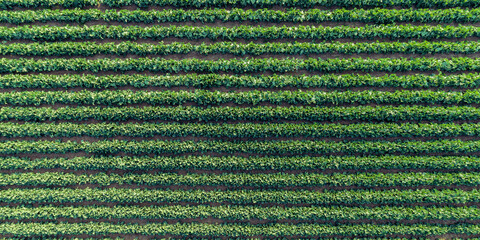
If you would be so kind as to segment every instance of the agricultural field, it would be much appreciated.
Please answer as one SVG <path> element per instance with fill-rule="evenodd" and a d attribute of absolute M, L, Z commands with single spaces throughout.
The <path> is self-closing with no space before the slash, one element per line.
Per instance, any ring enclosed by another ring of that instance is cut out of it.
<path fill-rule="evenodd" d="M 336 239 L 480 239 L 480 0 L 0 0 L 0 237 L 7 239 Z"/>

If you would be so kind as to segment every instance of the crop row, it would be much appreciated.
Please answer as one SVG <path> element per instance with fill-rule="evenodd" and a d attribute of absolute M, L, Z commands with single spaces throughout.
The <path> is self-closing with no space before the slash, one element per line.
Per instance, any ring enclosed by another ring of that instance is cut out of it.
<path fill-rule="evenodd" d="M 363 39 L 369 39 L 378 38 L 395 40 L 416 38 L 429 40 L 434 39 L 480 37 L 480 27 L 470 26 L 453 26 L 449 25 L 441 26 L 424 25 L 420 26 L 390 24 L 392 25 L 368 25 L 363 27 L 341 26 L 330 27 L 305 25 L 289 27 L 285 26 L 274 26 L 270 27 L 241 25 L 233 27 L 185 26 L 121 26 L 94 25 L 90 26 L 34 26 L 0 27 L 0 40 L 20 40 L 49 41 L 71 40 L 110 39 L 130 40 L 145 39 L 158 40 L 168 38 L 183 38 L 191 40 L 198 39 L 224 40 L 245 39 L 260 39 L 273 40 L 285 38 L 293 39 L 331 40 L 344 38 Z"/>
<path fill-rule="evenodd" d="M 77 8 L 95 6 L 98 4 L 98 0 L 34 0 L 36 1 L 30 0 L 4 0 L 0 2 L 0 9 L 26 8 L 49 8 L 58 6 L 68 8 Z"/>
<path fill-rule="evenodd" d="M 359 54 L 363 53 L 378 54 L 388 54 L 393 53 L 414 54 L 462 53 L 464 54 L 480 52 L 480 42 L 474 41 L 444 42 L 417 42 L 413 41 L 405 42 L 372 42 L 368 43 L 362 42 L 348 42 L 344 43 L 340 42 L 331 42 L 313 43 L 309 42 L 303 43 L 296 42 L 292 43 L 252 43 L 244 44 L 232 42 L 221 42 L 210 44 L 196 44 L 178 42 L 174 42 L 170 44 L 165 44 L 161 42 L 157 44 L 145 44 L 126 41 L 120 43 L 72 42 L 54 42 L 32 43 L 28 44 L 20 43 L 15 43 L 0 45 L 0 54 L 5 55 L 40 56 L 93 56 L 101 54 L 122 55 L 132 54 L 141 56 L 152 55 L 162 55 L 195 53 L 207 55 L 210 54 L 233 54 L 238 56 L 249 55 L 276 54 L 300 54 L 304 55 L 313 54 L 338 53 L 343 54 Z"/>
<path fill-rule="evenodd" d="M 152 157 L 103 157 L 99 156 L 95 157 L 53 158 L 38 158 L 34 159 L 13 157 L 0 157 L 0 170 L 19 170 L 52 169 L 56 168 L 74 170 L 140 170 L 144 171 L 149 170 L 167 171 L 174 170 L 218 170 L 222 171 L 269 170 L 275 171 L 292 170 L 357 170 L 400 169 L 462 170 L 472 170 L 477 171 L 480 167 L 480 158 L 467 156 L 390 156 L 375 156 L 359 157 L 349 156 L 311 157 L 307 156 L 291 157 L 247 157 L 227 156 L 223 157 L 201 156 L 167 157 L 162 156 Z"/>
<path fill-rule="evenodd" d="M 54 141 L 8 141 L 0 142 L 0 154 L 37 153 L 69 153 L 82 152 L 94 154 L 114 154 L 118 153 L 143 154 L 175 154 L 215 152 L 216 153 L 242 153 L 275 155 L 282 154 L 294 155 L 311 154 L 332 154 L 341 153 L 349 155 L 355 155 L 414 154 L 426 154 L 441 153 L 445 154 L 460 153 L 475 153 L 480 152 L 480 141 L 466 141 L 454 140 L 432 141 L 362 141 L 344 142 L 322 141 L 247 141 L 239 142 L 217 141 L 162 141 L 158 140 L 140 141 L 112 140 L 103 140 L 94 142 Z"/>
<path fill-rule="evenodd" d="M 115 237 L 94 237 L 96 238 L 89 237 L 85 238 L 73 237 L 63 237 L 65 236 L 57 237 L 47 237 L 29 237 L 29 239 L 34 240 L 100 240 L 98 239 L 107 240 L 122 240 L 127 238 Z M 390 237 L 386 238 L 378 237 L 351 237 L 348 239 L 359 240 L 428 240 L 428 238 L 416 237 L 411 237 L 407 238 L 403 237 Z M 2 240 L 23 240 L 23 237 L 10 237 L 8 238 L 2 238 Z M 468 238 L 455 238 L 455 240 L 462 240 L 466 239 L 471 240 L 479 240 L 479 238 L 474 238 L 470 237 Z M 193 239 L 200 240 L 207 240 L 211 238 L 206 237 L 196 237 Z M 338 238 L 322 237 L 323 240 L 338 240 Z M 311 238 L 298 237 L 297 239 L 302 240 L 307 240 Z M 256 237 L 252 239 L 257 239 Z"/>
<path fill-rule="evenodd" d="M 167 73 L 190 72 L 202 72 L 217 73 L 218 71 L 240 73 L 269 71 L 283 73 L 303 70 L 308 71 L 333 72 L 350 71 L 375 72 L 377 71 L 390 72 L 423 71 L 441 71 L 446 72 L 469 71 L 480 71 L 480 58 L 457 57 L 453 58 L 429 58 L 423 57 L 410 59 L 400 58 L 395 59 L 389 58 L 372 59 L 368 58 L 350 58 L 346 59 L 332 58 L 327 59 L 317 58 L 310 58 L 306 59 L 292 58 L 280 59 L 274 58 L 254 59 L 256 58 L 234 59 L 204 60 L 193 58 L 179 60 L 159 58 L 143 58 L 113 59 L 109 58 L 93 59 L 78 58 L 68 59 L 60 58 L 39 60 L 24 58 L 14 59 L 0 58 L 0 73 L 20 73 L 66 71 L 89 71 L 93 72 L 110 71 L 122 72 L 133 71 L 141 72 L 146 71 Z"/>
<path fill-rule="evenodd" d="M 62 107 L 58 108 L 16 107 L 0 107 L 0 120 L 37 121 L 55 121 L 59 120 L 80 121 L 92 119 L 103 121 L 122 121 L 133 120 L 144 121 L 148 120 L 177 121 L 291 121 L 327 121 L 354 120 L 370 122 L 427 121 L 480 120 L 480 108 L 465 106 L 441 107 L 411 106 L 374 106 L 338 107 L 305 107 L 301 106 L 285 107 L 253 107 L 249 108 L 237 107 L 218 107 L 202 108 L 186 106 L 178 107 Z"/>
<path fill-rule="evenodd" d="M 358 207 L 277 207 L 237 206 L 232 205 L 208 206 L 203 205 L 193 206 L 168 205 L 166 206 L 151 206 L 147 207 L 127 206 L 104 207 L 100 206 L 79 206 L 59 207 L 55 206 L 23 207 L 0 207 L 0 219 L 4 220 L 11 219 L 49 219 L 68 218 L 91 219 L 198 219 L 211 218 L 231 220 L 249 220 L 253 219 L 270 220 L 277 220 L 288 219 L 308 221 L 325 220 L 335 221 L 342 220 L 361 220 L 365 219 L 376 220 L 453 220 L 480 220 L 480 209 L 476 207 L 391 207 L 387 206 L 370 208 Z"/>
<path fill-rule="evenodd" d="M 63 123 L 54 124 L 46 123 L 26 123 L 22 124 L 6 122 L 0 124 L 0 136 L 5 137 L 75 137 L 79 136 L 106 137 L 124 136 L 135 137 L 152 137 L 156 136 L 183 137 L 189 136 L 215 138 L 261 138 L 284 137 L 336 138 L 395 137 L 437 137 L 480 136 L 480 124 L 459 124 L 449 123 L 439 124 L 435 123 L 417 124 L 405 123 L 401 124 L 389 123 L 381 123 L 373 124 L 369 123 L 353 124 L 322 124 L 314 123 L 310 124 L 274 123 L 260 124 L 248 123 L 226 124 L 211 124 L 189 123 L 185 124 L 171 123 L 143 123 L 139 124 L 131 123 L 123 124 L 109 123 L 87 124 Z"/>
<path fill-rule="evenodd" d="M 29 237 L 29 239 L 34 240 L 100 240 L 98 239 L 107 240 L 122 240 L 126 238 L 116 237 L 94 237 L 96 238 L 89 237 L 85 238 L 73 237 L 69 238 L 69 237 Z M 378 237 L 362 237 L 360 238 L 354 237 L 348 239 L 359 240 L 428 240 L 428 238 L 416 238 L 418 237 L 412 238 L 398 238 L 390 237 L 386 238 Z M 24 238 L 20 237 L 11 237 L 7 238 L 2 238 L 2 240 L 21 240 Z M 202 237 L 195 237 L 196 240 L 207 240 L 210 238 Z M 325 237 L 321 239 L 328 240 L 336 240 L 339 238 L 331 238 Z M 306 240 L 310 238 L 302 238 L 300 237 L 296 239 Z M 478 240 L 478 238 L 467 238 L 470 240 Z M 464 240 L 461 238 L 455 238 L 455 240 Z"/>
<path fill-rule="evenodd" d="M 441 186 L 476 186 L 480 184 L 480 177 L 478 173 L 429 173 L 425 172 L 387 173 L 365 173 L 345 174 L 341 173 L 327 174 L 310 173 L 292 174 L 281 173 L 261 174 L 236 173 L 210 174 L 197 174 L 193 173 L 187 174 L 166 173 L 148 174 L 127 174 L 123 175 L 99 173 L 95 174 L 82 174 L 78 175 L 73 173 L 53 172 L 35 173 L 30 172 L 26 173 L 0 174 L 0 186 L 69 186 L 91 184 L 100 186 L 121 185 L 143 185 L 160 187 L 176 185 L 194 187 L 205 186 L 248 187 L 270 187 L 274 188 L 289 187 L 295 187 L 299 188 L 306 187 L 396 187 Z"/>
<path fill-rule="evenodd" d="M 103 4 L 109 7 L 120 7 L 134 5 L 139 7 L 160 6 L 185 7 L 195 7 L 199 8 L 204 7 L 271 7 L 275 6 L 294 7 L 299 7 L 308 8 L 316 6 L 329 7 L 392 7 L 396 6 L 403 7 L 432 8 L 467 7 L 476 7 L 480 6 L 478 2 L 474 0 L 380 0 L 364 0 L 358 1 L 336 0 L 308 0 L 304 1 L 286 0 L 259 0 L 255 1 L 243 0 L 212 0 L 208 1 L 196 0 L 189 1 L 173 0 L 81 0 L 38 0 L 34 1 L 30 0 L 3 0 L 0 5 L 0 9 L 25 8 L 44 8 L 61 7 L 68 8 L 95 7 Z"/>
<path fill-rule="evenodd" d="M 388 23 L 407 22 L 420 22 L 424 23 L 437 22 L 441 23 L 462 22 L 468 23 L 480 21 L 480 10 L 476 9 L 459 9 L 461 8 L 436 10 L 430 9 L 384 9 L 380 8 L 370 9 L 355 9 L 351 10 L 341 9 L 326 10 L 314 9 L 288 9 L 284 11 L 264 9 L 248 10 L 236 8 L 230 9 L 197 9 L 193 10 L 175 9 L 142 11 L 144 10 L 107 10 L 103 11 L 98 9 L 79 10 L 79 9 L 61 11 L 48 9 L 33 11 L 35 10 L 17 11 L 0 11 L 0 22 L 16 24 L 53 21 L 60 22 L 68 22 L 85 23 L 89 21 L 96 21 L 100 20 L 110 22 L 114 21 L 127 23 L 131 22 L 144 23 L 179 22 L 186 22 L 191 21 L 195 22 L 236 21 L 271 22 L 293 22 L 297 23 L 310 22 L 314 22 L 319 23 L 328 21 L 343 22 L 362 22 L 382 24 Z"/>
<path fill-rule="evenodd" d="M 455 204 L 478 203 L 480 198 L 480 190 L 465 191 L 460 189 L 446 189 L 442 190 L 434 189 L 401 190 L 395 189 L 378 191 L 370 190 L 313 191 L 301 190 L 296 191 L 276 190 L 229 190 L 225 191 L 215 190 L 163 190 L 116 188 L 99 189 L 85 188 L 80 189 L 68 188 L 51 189 L 47 188 L 37 188 L 27 189 L 11 188 L 0 191 L 0 200 L 5 203 L 18 203 L 22 204 L 41 203 L 74 203 L 88 201 L 95 201 L 109 203 L 115 203 L 119 205 L 130 203 L 178 203 L 182 202 L 193 203 L 220 203 L 243 204 L 291 204 L 320 205 L 369 204 L 398 205 L 413 203 Z"/>
<path fill-rule="evenodd" d="M 187 237 L 198 236 L 225 236 L 230 237 L 263 236 L 273 237 L 286 236 L 313 236 L 317 237 L 322 236 L 371 236 L 384 237 L 392 235 L 400 235 L 429 236 L 453 234 L 473 234 L 478 235 L 480 232 L 480 226 L 472 224 L 466 224 L 446 226 L 427 225 L 423 224 L 405 225 L 374 225 L 370 224 L 352 225 L 308 224 L 300 224 L 296 225 L 288 224 L 273 224 L 257 225 L 235 224 L 179 223 L 174 224 L 162 223 L 132 224 L 124 224 L 118 225 L 110 223 L 96 222 L 89 223 L 0 223 L 0 234 L 26 237 L 33 236 L 92 235 L 133 234 L 155 236 L 170 235 Z"/>
<path fill-rule="evenodd" d="M 159 6 L 171 6 L 184 7 L 188 6 L 199 7 L 203 7 L 220 6 L 224 7 L 228 6 L 257 7 L 277 6 L 276 5 L 291 7 L 302 7 L 307 8 L 316 6 L 331 7 L 391 7 L 395 6 L 406 7 L 429 8 L 468 7 L 476 7 L 480 5 L 477 1 L 473 0 L 362 0 L 358 1 L 338 0 L 308 0 L 304 1 L 288 0 L 258 0 L 254 1 L 242 0 L 219 0 L 207 1 L 197 0 L 186 2 L 179 0 L 102 0 L 102 3 L 110 7 L 118 7 L 131 5 L 135 5 L 140 7 Z"/>
<path fill-rule="evenodd" d="M 441 88 L 445 87 L 462 88 L 480 88 L 480 73 L 468 73 L 468 74 L 448 75 L 441 74 L 433 75 L 425 75 L 419 74 L 398 76 L 394 74 L 388 74 L 377 77 L 369 75 L 350 74 L 300 75 L 235 75 L 213 74 L 157 75 L 150 76 L 137 74 L 131 75 L 105 75 L 101 76 L 86 74 L 79 75 L 75 74 L 55 75 L 37 74 L 33 75 L 5 74 L 0 76 L 0 88 L 45 88 L 49 89 L 56 88 L 90 88 L 99 89 L 131 86 L 137 88 L 160 87 L 182 87 L 182 86 L 199 88 L 222 87 L 277 88 L 291 87 L 298 88 L 339 88 L 343 89 L 351 87 L 387 87 L 416 88 Z"/>
<path fill-rule="evenodd" d="M 476 90 L 458 91 L 450 92 L 425 90 L 421 91 L 405 90 L 392 92 L 367 90 L 363 91 L 277 91 L 260 91 L 228 92 L 201 90 L 191 91 L 182 90 L 178 91 L 145 91 L 119 90 L 91 91 L 83 90 L 78 92 L 58 91 L 29 91 L 0 93 L 0 105 L 27 105 L 60 104 L 96 105 L 119 106 L 133 104 L 166 105 L 180 105 L 188 103 L 194 103 L 198 105 L 218 105 L 227 103 L 257 105 L 264 103 L 279 105 L 285 104 L 298 105 L 318 105 L 365 104 L 458 104 L 480 104 L 480 91 Z"/>

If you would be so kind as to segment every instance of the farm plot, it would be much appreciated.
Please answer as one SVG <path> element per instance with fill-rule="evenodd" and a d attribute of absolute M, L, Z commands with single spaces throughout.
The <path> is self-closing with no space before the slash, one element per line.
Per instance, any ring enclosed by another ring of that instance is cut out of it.
<path fill-rule="evenodd" d="M 135 0 L 0 0 L 0 203 L 0 236 L 9 239 L 109 238 L 136 239 L 202 239 L 284 239 L 378 239 L 467 239 L 480 237 L 480 2 L 476 0 Z"/>

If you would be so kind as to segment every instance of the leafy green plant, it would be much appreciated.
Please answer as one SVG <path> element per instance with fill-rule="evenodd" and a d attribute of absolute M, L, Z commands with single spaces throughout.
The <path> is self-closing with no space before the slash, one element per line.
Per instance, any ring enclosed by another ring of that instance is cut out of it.
<path fill-rule="evenodd" d="M 98 5 L 97 0 L 34 0 L 36 1 L 28 0 L 2 0 L 0 3 L 0 9 L 26 8 L 50 8 L 55 7 L 76 8 L 89 7 Z"/>
<path fill-rule="evenodd" d="M 390 25 L 367 25 L 363 27 L 341 26 L 330 27 L 302 25 L 293 27 L 283 26 L 279 27 L 275 26 L 270 27 L 241 25 L 236 27 L 182 26 L 171 26 L 167 27 L 155 25 L 146 27 L 140 26 L 111 26 L 103 25 L 81 26 L 21 26 L 13 28 L 7 27 L 0 27 L 0 40 L 30 40 L 42 42 L 51 41 L 106 39 L 133 40 L 142 39 L 160 40 L 165 38 L 204 39 L 219 40 L 250 39 L 254 40 L 259 39 L 273 40 L 278 39 L 297 39 L 330 40 L 348 38 L 359 39 L 387 38 L 392 40 L 399 39 L 442 39 L 476 37 L 480 37 L 480 28 L 475 26 L 427 25 L 416 26 L 408 24 L 402 25 L 388 24 Z"/>
<path fill-rule="evenodd" d="M 83 234 L 88 235 L 123 234 L 128 233 L 132 234 L 153 235 L 196 236 L 217 236 L 240 237 L 260 235 L 273 237 L 286 236 L 303 236 L 307 237 L 318 236 L 329 236 L 333 235 L 348 236 L 365 235 L 381 237 L 389 236 L 393 234 L 400 235 L 417 235 L 424 236 L 430 234 L 440 235 L 443 234 L 477 234 L 480 230 L 477 225 L 469 224 L 446 226 L 439 226 L 422 224 L 406 225 L 392 225 L 388 224 L 378 225 L 369 224 L 353 225 L 342 225 L 336 226 L 328 224 L 300 224 L 296 225 L 286 224 L 261 224 L 257 225 L 235 224 L 180 223 L 171 224 L 165 223 L 129 224 L 124 224 L 120 225 L 102 222 L 98 223 L 4 223 L 0 224 L 0 233 L 17 236 L 48 236 L 61 234 L 64 235 Z"/>
<path fill-rule="evenodd" d="M 20 123 L 0 123 L 0 136 L 12 138 L 25 137 L 75 137 L 79 136 L 106 137 L 126 136 L 131 137 L 152 137 L 156 136 L 177 137 L 186 137 L 190 136 L 214 138 L 269 138 L 286 137 L 293 138 L 297 137 L 318 138 L 366 138 L 399 137 L 409 138 L 420 137 L 434 137 L 438 138 L 445 137 L 472 136 L 476 137 L 480 136 L 480 124 L 466 123 L 462 124 L 446 123 L 427 123 L 423 124 L 409 123 L 398 124 L 394 123 L 377 123 L 335 124 L 313 123 L 270 123 L 264 124 L 248 123 L 222 124 L 186 123 L 182 124 L 174 123 L 128 123 L 124 124 L 112 123 L 85 124 L 67 123 Z"/>
<path fill-rule="evenodd" d="M 59 58 L 44 60 L 27 59 L 27 58 L 12 59 L 0 58 L 0 73 L 19 73 L 65 71 L 88 71 L 93 72 L 114 71 L 118 72 L 135 71 L 141 72 L 145 71 L 169 73 L 190 72 L 216 73 L 220 71 L 238 73 L 249 73 L 269 71 L 283 73 L 304 70 L 310 71 L 329 72 L 355 71 L 370 72 L 382 71 L 389 72 L 422 71 L 440 71 L 444 72 L 475 71 L 480 70 L 480 58 L 470 58 L 464 57 L 439 59 L 422 57 L 409 59 L 405 58 L 382 58 L 378 59 L 362 58 L 334 59 L 310 58 L 306 59 L 290 58 L 281 59 L 273 58 L 258 58 L 206 60 L 193 58 L 178 60 L 158 58 L 141 58 L 115 59 L 105 58 L 92 60 L 83 58 L 75 58 L 69 59 Z"/>
<path fill-rule="evenodd" d="M 306 106 L 278 107 L 267 107 L 263 106 L 247 108 L 239 107 L 219 107 L 203 108 L 187 106 L 169 107 L 63 107 L 56 108 L 46 107 L 0 107 L 0 120 L 37 121 L 56 121 L 60 120 L 81 121 L 92 119 L 104 121 L 121 121 L 134 120 L 143 121 L 148 120 L 177 121 L 196 121 L 200 122 L 215 121 L 292 121 L 307 122 L 349 120 L 369 122 L 426 121 L 464 121 L 480 119 L 480 108 L 467 106 L 437 107 L 417 106 L 367 106 L 345 107 L 310 107 Z"/>
<path fill-rule="evenodd" d="M 364 42 L 354 43 L 350 42 L 344 43 L 340 42 L 304 43 L 300 42 L 288 43 L 254 43 L 242 44 L 231 42 L 221 42 L 210 44 L 196 44 L 175 42 L 170 44 L 165 44 L 162 42 L 155 44 L 138 43 L 127 41 L 118 43 L 74 42 L 68 42 L 22 43 L 15 43 L 0 45 L 0 54 L 5 55 L 38 56 L 94 56 L 100 54 L 108 54 L 121 56 L 131 54 L 143 56 L 150 55 L 161 55 L 180 54 L 197 53 L 206 55 L 211 54 L 232 54 L 240 56 L 247 55 L 279 54 L 298 55 L 321 54 L 331 53 L 352 54 L 370 53 L 385 54 L 394 53 L 417 54 L 432 54 L 455 53 L 471 54 L 480 52 L 480 42 L 472 41 L 446 42 L 430 42 L 426 41 L 420 42 L 411 41 L 407 42 Z"/>
<path fill-rule="evenodd" d="M 303 221 L 318 220 L 329 220 L 333 221 L 346 220 L 434 220 L 451 220 L 453 215 L 456 219 L 469 220 L 480 219 L 480 210 L 475 207 L 397 207 L 384 206 L 372 208 L 360 207 L 345 207 L 341 206 L 325 207 L 277 207 L 239 206 L 232 205 L 218 206 L 199 205 L 195 206 L 168 205 L 166 206 L 150 206 L 146 207 L 130 206 L 116 206 L 112 207 L 98 206 L 75 206 L 59 207 L 55 206 L 25 207 L 0 207 L 0 219 L 45 219 L 51 220 L 60 218 L 83 219 L 147 219 L 197 219 L 212 218 L 230 220 L 259 219 L 266 220 L 277 220 L 290 219 Z"/>
<path fill-rule="evenodd" d="M 7 157 L 0 158 L 0 170 L 13 170 L 56 169 L 79 170 L 163 170 L 167 171 L 174 170 L 221 170 L 225 171 L 268 170 L 272 171 L 295 170 L 348 170 L 365 171 L 383 169 L 419 169 L 442 170 L 475 170 L 480 168 L 480 158 L 476 157 L 462 156 L 387 156 L 368 156 L 364 157 L 346 156 L 324 156 L 320 157 L 300 156 L 291 157 L 279 156 L 257 157 L 246 157 L 226 156 L 222 157 L 202 156 L 167 157 L 162 156 L 150 157 L 142 156 L 128 157 L 112 157 L 104 156 L 64 158 L 39 158 L 33 159 L 29 158 Z"/>
<path fill-rule="evenodd" d="M 338 173 L 330 174 L 307 173 L 293 174 L 280 173 L 260 174 L 237 173 L 233 174 L 226 173 L 220 174 L 184 174 L 168 173 L 146 174 L 123 174 L 125 175 L 100 173 L 94 174 L 81 174 L 57 172 L 47 172 L 45 173 L 24 173 L 0 174 L 0 186 L 75 186 L 89 184 L 100 186 L 121 185 L 143 185 L 161 187 L 176 185 L 195 187 L 205 186 L 246 187 L 278 188 L 287 187 L 295 187 L 299 188 L 310 187 L 347 187 L 351 186 L 362 187 L 408 187 L 431 186 L 477 186 L 480 182 L 480 176 L 476 173 L 428 173 L 424 172 L 414 173 L 394 173 L 390 174 L 376 173 L 367 173 L 345 174 Z"/>
<path fill-rule="evenodd" d="M 170 88 L 183 86 L 204 89 L 219 87 L 236 88 L 284 88 L 288 87 L 303 88 L 332 88 L 379 87 L 390 87 L 411 89 L 420 88 L 480 88 L 480 73 L 460 74 L 452 75 L 441 74 L 433 75 L 415 74 L 407 75 L 386 74 L 378 77 L 366 74 L 334 74 L 312 75 L 240 75 L 220 74 L 150 75 L 133 74 L 129 75 L 115 75 L 69 74 L 60 75 L 38 74 L 27 75 L 21 74 L 5 74 L 0 76 L 0 88 L 43 88 L 47 89 L 64 88 L 88 88 L 97 89 L 116 88 L 129 86 L 135 88 L 166 87 Z"/>
<path fill-rule="evenodd" d="M 382 24 L 404 22 L 417 22 L 426 23 L 437 22 L 441 23 L 462 22 L 468 23 L 480 21 L 480 9 L 470 9 L 454 8 L 437 10 L 431 9 L 386 9 L 382 8 L 366 9 L 334 9 L 330 10 L 289 8 L 284 11 L 266 9 L 253 9 L 232 8 L 231 10 L 216 8 L 214 9 L 199 9 L 187 10 L 183 9 L 151 10 L 147 11 L 139 10 L 123 10 L 109 9 L 105 10 L 93 9 L 82 10 L 78 9 L 50 10 L 52 9 L 16 11 L 0 11 L 0 22 L 15 24 L 20 24 L 52 21 L 82 23 L 99 20 L 110 22 L 116 22 L 127 23 L 131 22 L 146 23 L 179 22 L 210 22 L 221 21 L 225 22 L 232 21 L 275 22 L 288 22 L 303 23 L 314 22 L 318 23 L 330 21 L 339 22 L 362 22 Z M 83 6 L 80 2 L 76 6 Z M 7 6 L 0 6 L 4 10 Z"/>
<path fill-rule="evenodd" d="M 287 0 L 259 0 L 255 1 L 243 0 L 212 0 L 208 1 L 196 0 L 187 2 L 179 0 L 103 0 L 103 4 L 112 7 L 118 7 L 131 5 L 135 5 L 139 7 L 158 6 L 192 7 L 210 7 L 214 6 L 223 7 L 231 6 L 252 7 L 269 7 L 279 5 L 279 6 L 311 8 L 315 6 L 330 7 L 391 7 L 395 6 L 406 7 L 440 8 L 459 7 L 478 7 L 479 3 L 474 0 L 361 0 L 357 1 L 339 0 L 307 0 L 303 1 Z"/>
<path fill-rule="evenodd" d="M 314 141 L 296 141 L 292 140 L 284 141 L 175 141 L 161 141 L 157 140 L 149 141 L 104 140 L 95 142 L 51 141 L 10 141 L 0 142 L 0 154 L 34 153 L 67 153 L 84 152 L 98 155 L 124 153 L 137 154 L 165 154 L 202 153 L 212 152 L 221 153 L 242 153 L 255 154 L 278 155 L 286 154 L 291 155 L 319 154 L 326 155 L 330 155 L 336 153 L 340 153 L 348 155 L 373 155 L 396 154 L 426 154 L 439 153 L 447 155 L 454 153 L 474 153 L 480 151 L 480 141 L 443 140 L 435 141 L 354 141 L 350 142 Z"/>
<path fill-rule="evenodd" d="M 301 105 L 322 105 L 331 104 L 335 105 L 348 104 L 442 104 L 477 104 L 480 100 L 480 90 L 469 90 L 461 92 L 429 91 L 397 91 L 393 92 L 368 90 L 364 91 L 276 91 L 259 91 L 229 92 L 198 90 L 194 91 L 136 91 L 127 90 L 105 91 L 84 91 L 75 92 L 53 91 L 32 91 L 0 93 L 0 104 L 19 105 L 62 104 L 95 105 L 120 106 L 125 105 L 146 103 L 152 105 L 181 105 L 187 103 L 194 103 L 198 105 L 216 105 L 228 103 L 256 105 L 266 103 L 278 105 L 282 104 Z"/>
<path fill-rule="evenodd" d="M 412 203 L 429 203 L 451 205 L 470 203 L 478 203 L 480 198 L 480 191 L 476 189 L 468 191 L 459 189 L 429 189 L 401 190 L 395 189 L 378 191 L 374 190 L 347 190 L 333 191 L 327 190 L 323 192 L 303 190 L 296 191 L 280 190 L 169 190 L 130 188 L 118 188 L 94 189 L 86 187 L 81 189 L 67 188 L 52 189 L 48 188 L 40 188 L 10 189 L 0 190 L 0 198 L 2 202 L 27 204 L 36 203 L 73 203 L 85 201 L 96 201 L 104 203 L 112 202 L 121 205 L 132 203 L 178 203 L 182 202 L 193 203 L 213 203 L 252 204 L 270 203 L 281 204 L 297 204 L 317 206 L 330 206 L 350 204 L 365 204 L 400 205 Z"/>

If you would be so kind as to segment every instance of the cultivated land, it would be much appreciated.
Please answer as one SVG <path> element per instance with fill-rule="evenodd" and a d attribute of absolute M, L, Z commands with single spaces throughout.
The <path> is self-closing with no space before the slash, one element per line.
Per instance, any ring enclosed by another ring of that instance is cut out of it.
<path fill-rule="evenodd" d="M 60 238 L 122 238 L 126 239 L 197 238 L 327 239 L 332 238 L 417 238 L 447 239 L 480 237 L 480 56 L 480 0 L 99 0 L 0 0 L 0 203 L 0 236 L 7 238 L 49 239 Z"/>

